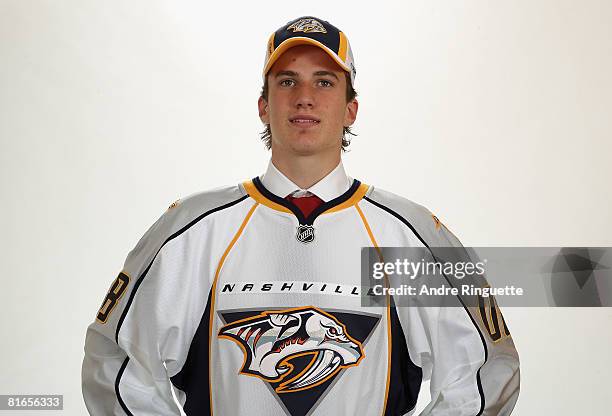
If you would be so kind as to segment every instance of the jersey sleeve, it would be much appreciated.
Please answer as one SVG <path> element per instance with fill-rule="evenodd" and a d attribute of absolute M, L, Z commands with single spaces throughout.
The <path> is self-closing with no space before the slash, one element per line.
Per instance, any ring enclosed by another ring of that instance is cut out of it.
<path fill-rule="evenodd" d="M 443 308 L 424 308 L 419 310 L 418 323 L 414 313 L 409 316 L 404 315 L 403 320 L 408 328 L 406 335 L 412 361 L 423 370 L 423 380 L 430 380 L 430 389 L 431 401 L 420 416 L 441 416 L 510 415 L 517 399 L 519 391 L 519 366 L 518 357 L 510 338 L 494 344 L 481 336 L 480 330 L 475 328 L 472 316 L 466 316 L 466 311 L 456 307 Z"/>
<path fill-rule="evenodd" d="M 430 379 L 431 401 L 420 416 L 501 416 L 510 415 L 518 398 L 520 381 L 519 358 L 510 333 L 494 297 L 471 297 L 459 295 L 454 306 L 420 308 L 418 314 L 405 310 L 399 312 L 408 328 L 406 332 L 412 358 L 423 370 L 424 379 Z M 476 261 L 462 246 L 458 239 L 434 217 L 435 225 L 430 231 L 423 230 L 422 237 L 429 247 L 434 258 L 439 259 L 439 252 L 448 257 L 449 250 L 462 260 Z M 488 286 L 485 279 L 479 278 L 478 287 Z"/>
<path fill-rule="evenodd" d="M 173 398 L 168 372 L 184 363 L 194 323 L 187 317 L 202 312 L 200 302 L 194 301 L 200 291 L 207 292 L 205 287 L 193 287 L 191 276 L 199 271 L 196 266 L 184 267 L 190 256 L 184 245 L 184 238 L 174 238 L 178 227 L 175 212 L 166 211 L 151 227 L 128 255 L 122 270 L 112 284 L 92 324 L 88 327 L 85 342 L 85 354 L 82 366 L 82 391 L 86 406 L 91 415 L 180 415 L 180 410 Z"/>
<path fill-rule="evenodd" d="M 422 305 L 404 306 L 401 297 L 393 296 L 393 302 L 405 340 L 410 361 L 422 370 L 422 379 L 430 381 L 431 401 L 420 415 L 425 416 L 503 416 L 510 415 L 518 398 L 520 386 L 519 357 L 509 330 L 494 297 L 463 296 L 462 292 L 459 296 L 446 298 L 454 304 L 445 303 L 441 306 L 423 301 Z M 403 232 L 401 240 L 406 247 L 425 247 L 429 261 L 478 261 L 447 228 L 442 222 L 425 207 L 383 190 L 375 189 L 369 193 L 366 200 L 396 220 Z M 452 276 L 438 276 L 439 280 L 431 287 L 446 286 L 457 286 L 456 281 Z M 475 286 L 484 287 L 489 285 L 484 277 L 480 276 L 472 281 Z M 386 243 L 397 244 L 397 240 L 385 239 Z"/>

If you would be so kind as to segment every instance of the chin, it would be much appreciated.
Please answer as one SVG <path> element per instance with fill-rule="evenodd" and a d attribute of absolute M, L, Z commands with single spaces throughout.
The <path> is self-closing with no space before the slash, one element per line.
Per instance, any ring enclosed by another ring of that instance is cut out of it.
<path fill-rule="evenodd" d="M 276 142 L 277 147 L 282 148 L 287 152 L 302 156 L 309 156 L 327 152 L 336 147 L 336 143 L 332 143 L 324 138 L 319 132 L 301 132 L 297 134 L 294 132 L 289 134 L 288 134 L 281 140 Z M 341 145 L 340 140 L 337 144 L 339 149 Z"/>
<path fill-rule="evenodd" d="M 295 142 L 291 143 L 289 147 L 290 147 L 293 153 L 305 156 L 316 154 L 320 152 L 321 148 L 320 144 L 315 142 L 305 141 Z"/>
<path fill-rule="evenodd" d="M 306 150 L 315 150 L 322 147 L 323 144 L 321 139 L 318 134 L 307 133 L 305 132 L 301 134 L 293 134 L 288 136 L 284 143 L 285 147 L 297 150 L 299 149 Z"/>

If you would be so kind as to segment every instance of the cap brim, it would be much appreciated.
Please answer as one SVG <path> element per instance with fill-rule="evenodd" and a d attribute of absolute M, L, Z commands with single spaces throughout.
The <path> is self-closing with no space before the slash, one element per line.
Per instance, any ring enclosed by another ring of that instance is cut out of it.
<path fill-rule="evenodd" d="M 311 45 L 319 47 L 323 50 L 345 71 L 350 73 L 351 69 L 341 60 L 339 56 L 326 46 L 320 42 L 311 38 L 305 37 L 293 37 L 282 42 L 274 51 L 270 57 L 264 68 L 263 74 L 264 78 L 275 62 L 279 59 L 282 54 L 292 47 L 300 45 Z"/>

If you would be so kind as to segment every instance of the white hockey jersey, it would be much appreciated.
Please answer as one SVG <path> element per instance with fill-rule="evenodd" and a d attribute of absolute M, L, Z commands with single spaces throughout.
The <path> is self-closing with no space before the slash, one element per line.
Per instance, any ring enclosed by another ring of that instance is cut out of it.
<path fill-rule="evenodd" d="M 82 375 L 84 400 L 91 415 L 180 415 L 172 394 L 173 387 L 186 415 L 259 415 L 272 416 L 413 415 L 422 380 L 430 379 L 431 402 L 422 414 L 434 416 L 510 415 L 519 393 L 519 359 L 507 327 L 494 334 L 476 308 L 363 307 L 360 296 L 362 247 L 417 247 L 460 246 L 459 241 L 424 208 L 405 199 L 355 180 L 347 192 L 315 209 L 307 219 L 291 202 L 270 193 L 257 178 L 239 185 L 196 194 L 172 205 L 150 228 L 127 257 L 123 270 L 113 283 L 95 319 L 87 331 Z"/>

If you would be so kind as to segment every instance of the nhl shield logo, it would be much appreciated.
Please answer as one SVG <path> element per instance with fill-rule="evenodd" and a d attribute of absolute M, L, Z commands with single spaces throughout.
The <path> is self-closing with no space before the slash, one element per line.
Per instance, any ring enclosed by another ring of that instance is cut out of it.
<path fill-rule="evenodd" d="M 297 240 L 305 244 L 309 243 L 313 241 L 315 237 L 314 232 L 314 227 L 311 225 L 300 225 L 297 227 L 296 238 Z"/>

